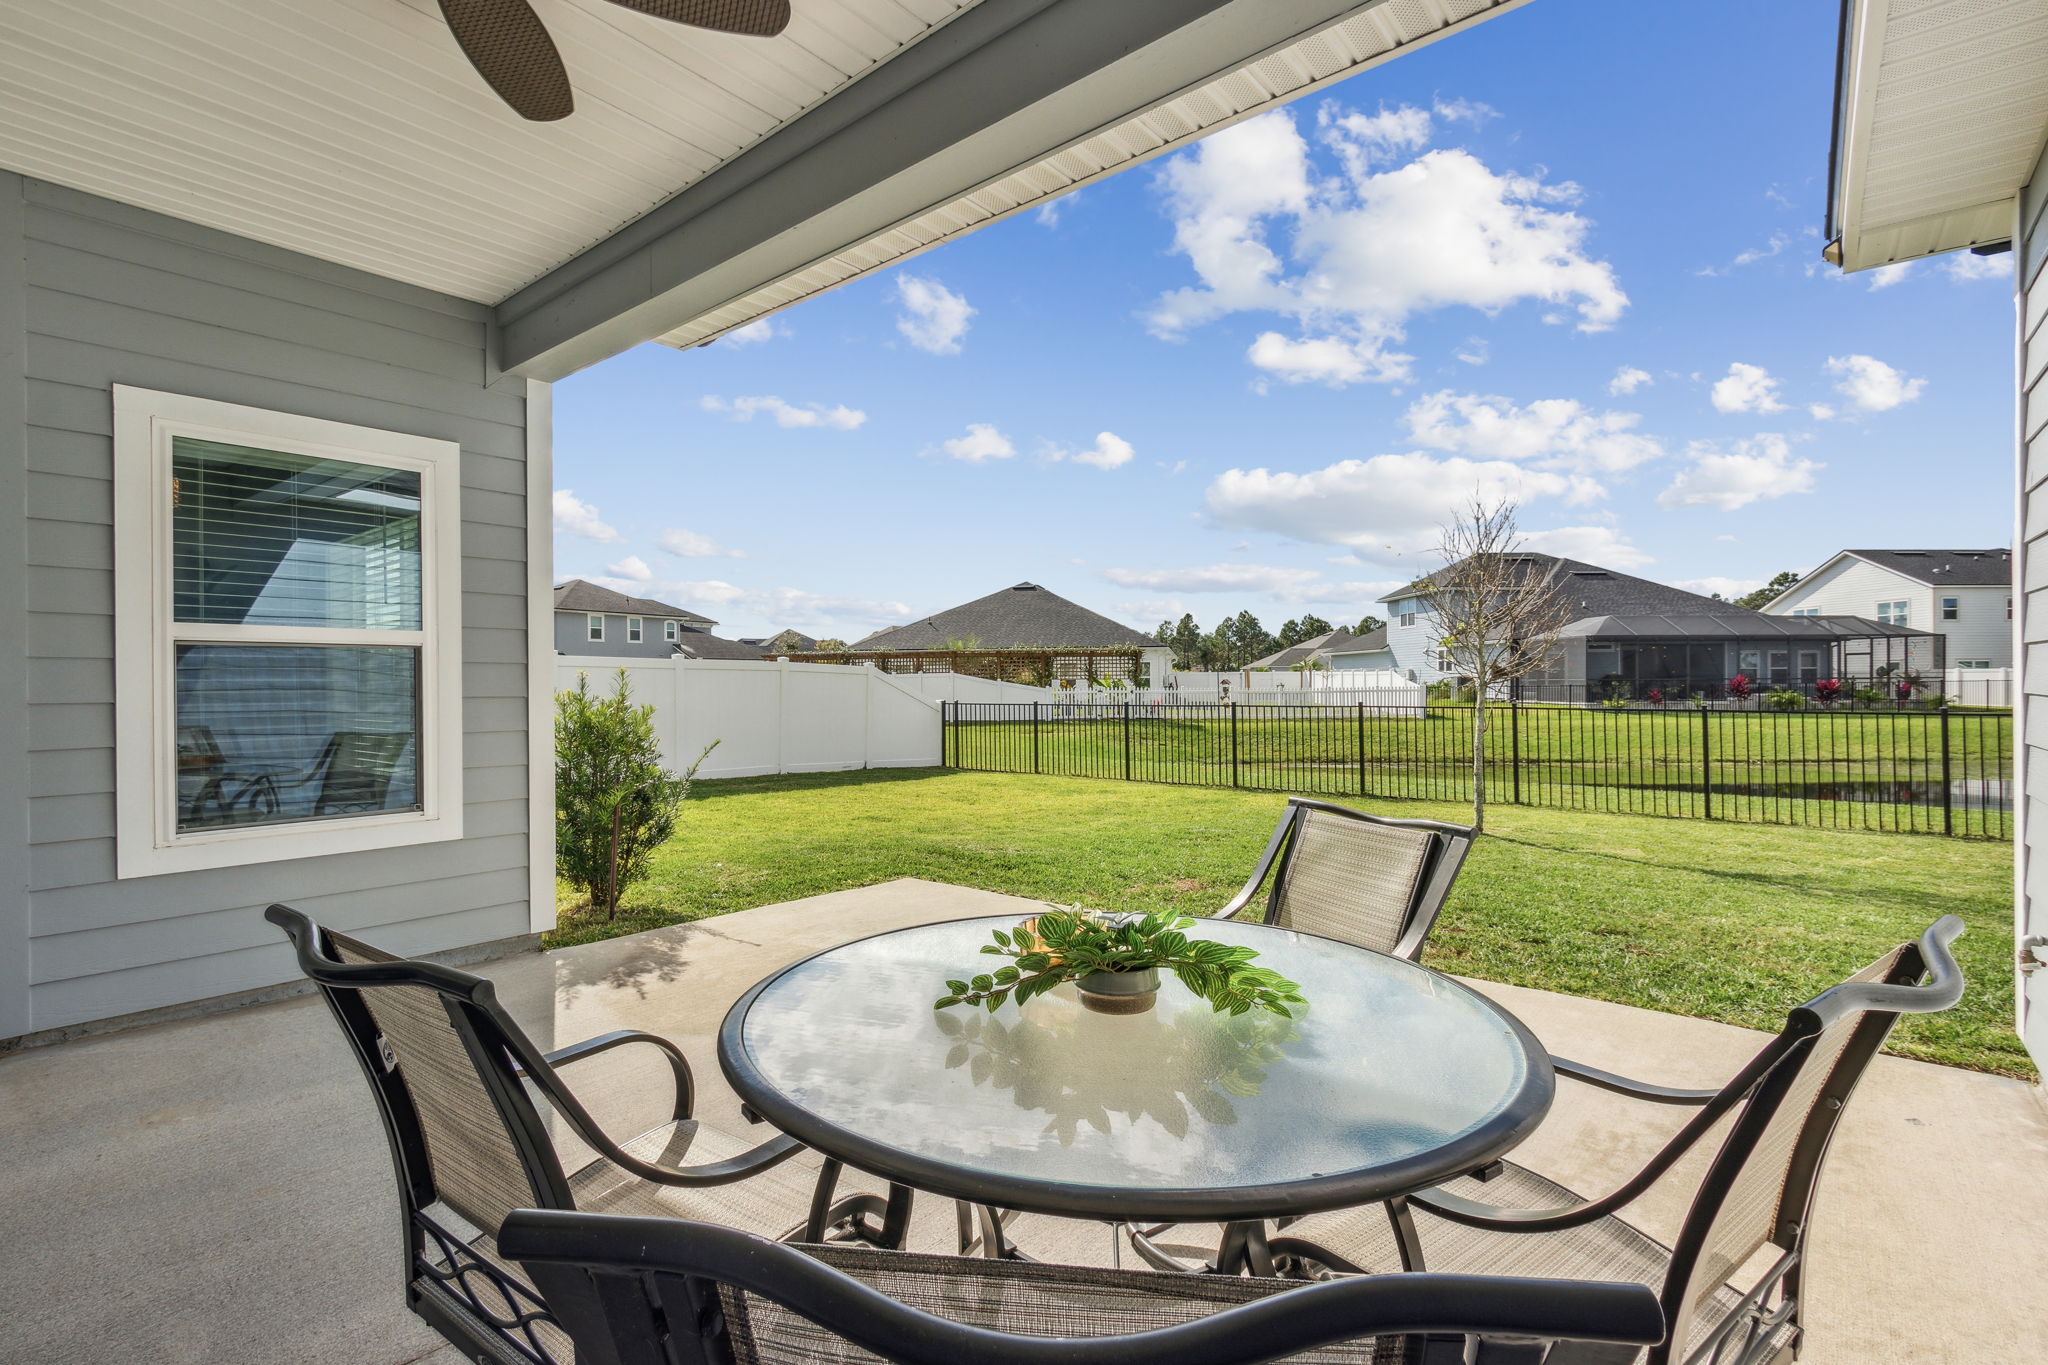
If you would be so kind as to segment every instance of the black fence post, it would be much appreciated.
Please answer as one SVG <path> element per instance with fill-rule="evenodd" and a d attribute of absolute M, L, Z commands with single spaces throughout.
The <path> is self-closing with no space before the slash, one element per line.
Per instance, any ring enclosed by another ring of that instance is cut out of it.
<path fill-rule="evenodd" d="M 1035 701 L 1032 704 L 1032 731 L 1031 729 L 1033 774 L 1041 773 L 1040 742 L 1040 722 L 1043 703 Z"/>
<path fill-rule="evenodd" d="M 1365 704 L 1361 702 L 1356 705 L 1357 713 L 1356 723 L 1357 733 L 1359 792 L 1362 797 L 1368 794 L 1368 779 L 1366 737 L 1366 723 Z"/>
<path fill-rule="evenodd" d="M 1230 722 L 1229 726 L 1231 769 L 1231 785 L 1235 788 L 1240 786 L 1239 758 L 1238 709 L 1234 702 L 1227 703 Z"/>
<path fill-rule="evenodd" d="M 1132 742 L 1131 719 L 1131 704 L 1127 699 L 1123 705 L 1123 741 L 1124 757 L 1123 774 L 1124 780 L 1129 781 L 1132 777 Z"/>
<path fill-rule="evenodd" d="M 1940 709 L 1941 770 L 1943 822 L 1943 834 L 1953 836 L 1953 801 L 1950 734 L 1950 710 L 1945 706 Z"/>
<path fill-rule="evenodd" d="M 1511 799 L 1513 803 L 1520 804 L 1521 800 L 1519 720 L 1521 706 L 1518 699 L 1510 701 L 1509 706 L 1511 721 L 1511 776 L 1512 792 Z"/>
<path fill-rule="evenodd" d="M 1701 706 L 1699 713 L 1701 717 L 1701 732 L 1700 741 L 1702 772 L 1702 791 L 1703 801 L 1702 818 L 1713 819 L 1711 764 L 1710 709 Z"/>

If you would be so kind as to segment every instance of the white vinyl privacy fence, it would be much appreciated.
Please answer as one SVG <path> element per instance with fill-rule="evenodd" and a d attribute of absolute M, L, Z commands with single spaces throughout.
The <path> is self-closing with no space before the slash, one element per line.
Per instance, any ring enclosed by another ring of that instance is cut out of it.
<path fill-rule="evenodd" d="M 1030 686 L 951 673 L 894 674 L 896 682 L 935 702 L 996 703 L 1132 704 L 1153 707 L 1180 703 L 1210 705 L 1226 702 L 1254 705 L 1364 706 L 1377 709 L 1411 708 L 1419 715 L 1425 706 L 1425 688 L 1393 671 L 1342 670 L 1329 673 L 1171 673 L 1166 688 L 1138 689 L 1080 685 L 1072 688 Z M 1345 685 L 1309 680 L 1335 677 Z"/>
<path fill-rule="evenodd" d="M 706 779 L 873 768 L 938 766 L 941 761 L 941 726 L 938 706 L 875 668 L 758 661 L 612 658 L 557 656 L 556 688 L 573 689 L 579 673 L 587 674 L 592 690 L 608 692 L 622 664 L 635 702 L 655 706 L 654 725 L 669 767 L 685 770 L 712 741 L 719 741 L 697 774 Z"/>

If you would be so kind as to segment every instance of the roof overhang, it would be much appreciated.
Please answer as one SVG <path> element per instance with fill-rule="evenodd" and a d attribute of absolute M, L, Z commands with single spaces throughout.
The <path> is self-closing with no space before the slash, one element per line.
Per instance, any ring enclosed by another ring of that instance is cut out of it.
<path fill-rule="evenodd" d="M 1525 3 L 1508 0 L 799 0 L 790 30 L 775 39 L 747 39 L 669 24 L 600 0 L 551 0 L 544 13 L 571 73 L 579 108 L 560 123 L 528 124 L 501 106 L 467 66 L 431 0 L 156 0 L 144 7 L 104 0 L 0 0 L 0 83 L 10 110 L 0 125 L 0 167 L 495 308 L 501 369 L 552 380 L 650 338 L 688 347 Z"/>
<path fill-rule="evenodd" d="M 2048 0 L 1843 0 L 1829 194 L 1826 258 L 1851 272 L 1966 248 L 1993 248 L 2014 239 L 2021 190 L 2033 175 L 2048 135 Z"/>

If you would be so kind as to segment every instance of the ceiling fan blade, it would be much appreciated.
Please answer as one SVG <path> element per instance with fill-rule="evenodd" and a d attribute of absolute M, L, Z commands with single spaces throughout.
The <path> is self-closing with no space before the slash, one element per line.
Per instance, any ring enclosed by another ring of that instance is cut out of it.
<path fill-rule="evenodd" d="M 622 7 L 674 22 L 741 35 L 767 37 L 780 34 L 791 20 L 790 0 L 611 0 Z"/>
<path fill-rule="evenodd" d="M 526 0 L 438 0 L 443 16 L 470 63 L 503 101 L 526 120 L 551 121 L 567 117 L 575 106 L 567 71 L 545 26 Z"/>

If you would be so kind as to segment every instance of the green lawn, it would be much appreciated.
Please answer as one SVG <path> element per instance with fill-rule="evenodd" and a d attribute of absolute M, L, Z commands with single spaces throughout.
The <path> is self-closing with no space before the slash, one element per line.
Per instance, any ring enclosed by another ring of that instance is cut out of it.
<path fill-rule="evenodd" d="M 2035 1074 L 2012 1030 L 2010 846 L 1993 842 L 1498 807 L 1464 871 L 1424 960 L 1451 972 L 1759 1027 L 1777 1028 L 1785 1011 L 1951 911 L 1971 925 L 1957 950 L 1971 984 L 1963 1004 L 1945 1015 L 1902 1022 L 1891 1049 L 1904 1055 L 2026 1078 Z M 1249 873 L 1283 805 L 1279 796 L 1239 791 L 941 770 L 896 770 L 741 779 L 697 784 L 650 883 L 635 890 L 616 923 L 593 922 L 568 909 L 549 946 L 570 944 L 908 875 L 1108 909 L 1215 908 Z M 1457 819 L 1459 806 L 1379 801 L 1376 810 Z"/>
<path fill-rule="evenodd" d="M 2003 712 L 1925 712 L 1625 710 L 1530 706 L 1514 721 L 1505 707 L 1493 710 L 1487 741 L 1489 796 L 1503 801 L 1516 791 L 1530 804 L 1626 813 L 1699 816 L 1710 798 L 1716 818 L 1844 828 L 1900 830 L 2010 838 L 2010 815 L 1996 807 L 2010 787 L 2011 716 Z M 1122 778 L 1356 797 L 1446 801 L 1470 790 L 1470 708 L 1434 708 L 1425 716 L 1316 707 L 1201 708 L 1123 718 L 1120 707 L 1074 708 L 1048 705 L 1039 719 L 979 720 L 952 726 L 948 738 L 951 765 L 973 770 Z"/>

